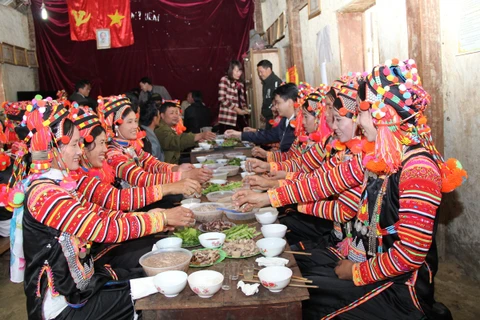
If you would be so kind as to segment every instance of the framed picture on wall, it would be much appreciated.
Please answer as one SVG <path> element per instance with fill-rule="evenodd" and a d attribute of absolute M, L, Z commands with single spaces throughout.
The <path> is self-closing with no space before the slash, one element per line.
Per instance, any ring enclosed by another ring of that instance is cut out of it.
<path fill-rule="evenodd" d="M 97 50 L 103 49 L 107 49 L 111 48 L 111 42 L 110 29 L 96 29 L 96 36 L 97 46 Z"/>
<path fill-rule="evenodd" d="M 26 54 L 26 49 L 18 47 L 14 47 L 14 54 L 15 64 L 21 66 L 28 66 Z"/>
<path fill-rule="evenodd" d="M 14 50 L 14 46 L 6 43 L 2 43 L 1 46 L 2 47 L 1 54 L 2 54 L 1 59 L 2 63 L 16 64 L 15 63 Z"/>
<path fill-rule="evenodd" d="M 321 13 L 321 0 L 308 0 L 308 18 L 311 19 L 315 17 Z"/>
<path fill-rule="evenodd" d="M 38 61 L 37 59 L 35 50 L 27 50 L 27 63 L 29 67 L 38 68 Z"/>

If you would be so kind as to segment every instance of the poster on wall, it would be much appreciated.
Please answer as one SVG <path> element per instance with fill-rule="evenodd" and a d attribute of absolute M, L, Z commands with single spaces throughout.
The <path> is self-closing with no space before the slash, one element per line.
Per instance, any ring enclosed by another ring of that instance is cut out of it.
<path fill-rule="evenodd" d="M 467 54 L 476 52 L 480 52 L 480 2 L 477 0 L 464 0 L 461 8 L 458 27 L 458 55 Z"/>
<path fill-rule="evenodd" d="M 6 43 L 2 43 L 1 45 L 2 47 L 1 54 L 2 52 L 2 57 L 1 59 L 2 63 L 16 64 L 15 63 L 14 50 L 14 46 Z"/>
<path fill-rule="evenodd" d="M 96 34 L 97 48 L 98 50 L 103 49 L 107 49 L 111 48 L 111 42 L 110 29 L 96 29 Z"/>

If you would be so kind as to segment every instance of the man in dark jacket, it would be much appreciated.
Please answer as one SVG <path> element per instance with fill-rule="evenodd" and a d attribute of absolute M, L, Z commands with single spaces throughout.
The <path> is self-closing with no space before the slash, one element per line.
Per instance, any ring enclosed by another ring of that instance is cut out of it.
<path fill-rule="evenodd" d="M 268 60 L 261 60 L 257 65 L 257 71 L 258 75 L 262 82 L 262 93 L 263 101 L 262 105 L 261 114 L 265 119 L 266 123 L 265 129 L 267 130 L 273 128 L 269 121 L 273 119 L 273 114 L 271 109 L 273 97 L 273 92 L 283 81 L 273 72 L 272 67 L 272 63 Z"/>
<path fill-rule="evenodd" d="M 280 150 L 283 152 L 287 152 L 295 139 L 294 131 L 295 129 L 289 124 L 295 117 L 295 109 L 294 105 L 298 96 L 298 89 L 295 84 L 289 83 L 278 87 L 278 88 L 273 91 L 273 105 L 277 110 L 282 119 L 278 125 L 269 130 L 261 130 L 254 132 L 243 132 L 232 130 L 228 130 L 224 133 L 226 137 L 234 137 L 243 141 L 249 141 L 259 145 L 280 142 Z"/>
<path fill-rule="evenodd" d="M 71 102 L 75 101 L 76 102 L 80 105 L 87 106 L 93 109 L 94 110 L 96 110 L 97 104 L 97 103 L 93 98 L 89 97 L 89 96 L 91 89 L 91 84 L 89 80 L 79 80 L 75 85 L 75 92 L 69 97 L 69 101 Z"/>
<path fill-rule="evenodd" d="M 210 111 L 203 102 L 202 95 L 200 91 L 193 90 L 191 94 L 193 102 L 185 111 L 184 116 L 184 125 L 187 129 L 186 128 L 186 132 L 199 133 L 201 128 L 210 126 Z"/>

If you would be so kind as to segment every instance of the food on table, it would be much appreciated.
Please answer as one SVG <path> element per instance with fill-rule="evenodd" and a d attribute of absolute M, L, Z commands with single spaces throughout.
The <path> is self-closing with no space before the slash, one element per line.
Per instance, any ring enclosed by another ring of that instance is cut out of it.
<path fill-rule="evenodd" d="M 250 239 L 252 239 L 257 236 L 261 234 L 261 233 L 257 231 L 255 227 L 248 227 L 248 225 L 244 224 L 240 225 L 238 225 L 231 228 L 223 232 L 224 233 L 226 234 L 226 240 Z"/>
<path fill-rule="evenodd" d="M 232 158 L 234 159 L 230 159 L 227 163 L 229 165 L 240 166 L 241 164 L 241 159 L 237 158 Z"/>
<path fill-rule="evenodd" d="M 214 263 L 220 258 L 220 254 L 218 250 L 214 250 L 213 249 L 209 250 L 200 250 L 192 251 L 193 255 L 190 262 L 191 265 L 195 265 L 199 266 L 210 265 Z"/>
<path fill-rule="evenodd" d="M 216 164 L 216 161 L 211 159 L 205 161 L 201 164 Z"/>
<path fill-rule="evenodd" d="M 232 223 L 227 221 L 217 220 L 215 221 L 210 222 L 206 223 L 203 223 L 200 227 L 202 231 L 209 232 L 221 232 L 225 230 L 227 230 L 233 227 L 235 225 Z"/>
<path fill-rule="evenodd" d="M 225 139 L 224 143 L 221 145 L 224 147 L 231 147 L 236 145 L 237 144 L 239 140 L 238 140 L 234 138 L 227 138 L 229 139 Z"/>
<path fill-rule="evenodd" d="M 206 195 L 206 194 L 217 191 L 228 191 L 236 189 L 241 188 L 243 184 L 241 181 L 236 181 L 238 182 L 232 182 L 224 185 L 212 184 L 211 184 L 206 188 L 202 191 L 202 194 Z"/>
<path fill-rule="evenodd" d="M 185 228 L 185 229 L 172 233 L 177 237 L 182 238 L 183 242 L 183 246 L 190 246 L 199 245 L 200 243 L 198 239 L 198 237 L 201 233 L 200 231 L 194 228 Z"/>
<path fill-rule="evenodd" d="M 188 255 L 182 252 L 160 252 L 160 253 L 149 256 L 142 261 L 143 265 L 147 267 L 156 268 L 160 268 L 178 265 L 184 262 L 188 257 Z"/>
<path fill-rule="evenodd" d="M 251 239 L 239 239 L 225 242 L 223 246 L 222 250 L 226 252 L 229 257 L 237 258 L 253 256 L 259 253 L 258 249 L 255 242 Z"/>
<path fill-rule="evenodd" d="M 210 204 L 206 204 L 201 206 L 195 207 L 195 211 L 198 212 L 208 212 L 216 210 L 219 206 L 218 205 Z"/>

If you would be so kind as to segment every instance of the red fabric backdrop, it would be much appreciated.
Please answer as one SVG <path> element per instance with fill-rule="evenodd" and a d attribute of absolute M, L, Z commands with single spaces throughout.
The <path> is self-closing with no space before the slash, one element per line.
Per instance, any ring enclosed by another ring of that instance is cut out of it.
<path fill-rule="evenodd" d="M 151 77 L 153 84 L 165 85 L 173 98 L 184 99 L 188 91 L 195 89 L 203 92 L 205 102 L 211 106 L 217 102 L 218 82 L 225 72 L 231 59 L 237 59 L 248 49 L 249 37 L 249 30 L 253 28 L 254 0 L 206 0 L 202 1 L 172 0 L 131 0 L 132 25 L 135 39 L 134 45 L 117 49 L 97 50 L 95 41 L 71 42 L 66 0 L 44 0 L 49 16 L 47 22 L 40 18 L 41 0 L 32 0 L 32 10 L 34 19 L 40 83 L 41 90 L 55 90 L 63 88 L 72 93 L 75 82 L 81 79 L 89 79 L 93 86 L 91 96 L 118 94 L 138 86 L 139 79 L 144 76 Z"/>

